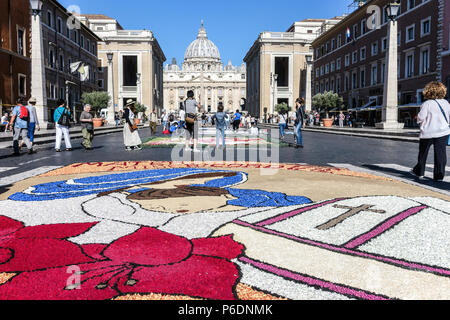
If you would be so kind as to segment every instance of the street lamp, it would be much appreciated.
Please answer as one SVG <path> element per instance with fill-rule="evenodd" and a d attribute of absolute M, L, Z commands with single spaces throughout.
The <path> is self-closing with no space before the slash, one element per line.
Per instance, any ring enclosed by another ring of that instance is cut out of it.
<path fill-rule="evenodd" d="M 306 57 L 307 70 L 306 71 L 306 88 L 305 105 L 305 111 L 307 112 L 311 112 L 312 108 L 312 73 L 313 59 L 313 55 L 311 54 L 307 54 Z"/>
<path fill-rule="evenodd" d="M 395 21 L 398 15 L 399 10 L 401 5 L 400 2 L 396 1 L 389 3 L 386 10 L 387 10 L 387 14 L 388 18 L 392 21 Z"/>
<path fill-rule="evenodd" d="M 272 78 L 273 92 L 273 102 L 271 110 L 271 114 L 273 114 L 275 110 L 276 100 L 276 92 L 277 86 L 278 74 L 272 74 Z"/>
<path fill-rule="evenodd" d="M 43 1 L 41 0 L 29 0 L 31 9 L 32 10 L 32 14 L 36 20 L 36 16 L 40 15 L 40 14 L 42 11 Z"/>
<path fill-rule="evenodd" d="M 386 78 L 384 84 L 384 93 L 382 113 L 382 122 L 376 124 L 376 127 L 380 129 L 403 129 L 404 124 L 398 122 L 398 45 L 398 24 L 396 20 L 398 16 L 400 5 L 399 1 L 393 1 L 387 5 L 387 14 L 390 20 L 388 26 L 388 49 L 386 55 L 386 71 L 385 69 Z"/>
<path fill-rule="evenodd" d="M 41 127 L 44 127 L 48 120 L 48 114 L 46 90 L 46 75 L 42 29 L 40 15 L 42 11 L 43 1 L 41 0 L 29 0 L 30 6 L 34 19 L 31 20 L 31 95 L 36 98 L 37 114 Z"/>
<path fill-rule="evenodd" d="M 108 64 L 108 93 L 111 97 L 111 101 L 108 110 L 107 118 L 107 122 L 111 124 L 115 122 L 115 112 L 116 114 L 115 105 L 114 80 L 113 61 L 114 54 L 113 52 L 109 52 L 105 55 L 107 56 Z"/>

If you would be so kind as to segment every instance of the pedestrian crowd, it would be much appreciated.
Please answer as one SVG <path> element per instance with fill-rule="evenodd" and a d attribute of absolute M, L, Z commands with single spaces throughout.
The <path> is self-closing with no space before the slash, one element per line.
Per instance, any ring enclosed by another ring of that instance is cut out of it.
<path fill-rule="evenodd" d="M 187 95 L 187 99 L 181 105 L 177 115 L 163 111 L 161 118 L 162 130 L 163 134 L 172 134 L 178 132 L 185 135 L 185 151 L 201 152 L 198 146 L 198 134 L 200 125 L 204 127 L 211 126 L 216 127 L 216 147 L 220 149 L 226 148 L 226 130 L 232 130 L 235 134 L 242 128 L 250 131 L 250 134 L 258 134 L 258 119 L 249 113 L 244 113 L 237 109 L 233 114 L 225 112 L 223 104 L 219 103 L 217 112 L 213 114 L 204 112 L 200 114 L 201 108 L 195 97 L 194 91 L 190 90 Z M 420 138 L 418 162 L 411 172 L 416 178 L 423 179 L 429 150 L 434 146 L 434 180 L 440 181 L 444 179 L 447 162 L 446 148 L 450 143 L 450 104 L 445 98 L 447 94 L 447 88 L 441 82 L 431 82 L 425 88 L 423 92 L 425 100 L 416 119 L 420 127 Z M 36 108 L 36 98 L 31 98 L 28 102 L 20 98 L 10 113 L 4 113 L 1 118 L 1 125 L 5 127 L 5 132 L 12 131 L 14 156 L 19 156 L 24 144 L 30 154 L 34 153 L 35 132 L 41 130 Z M 283 140 L 289 125 L 293 124 L 295 143 L 295 148 L 304 148 L 303 137 L 303 130 L 308 126 L 321 125 L 321 115 L 318 111 L 305 112 L 305 102 L 303 98 L 298 98 L 295 103 L 295 112 L 281 111 L 277 115 L 269 114 L 264 117 L 264 122 L 279 125 L 280 136 Z M 126 102 L 124 110 L 114 114 L 115 125 L 119 126 L 123 122 L 123 139 L 126 150 L 142 150 L 142 142 L 138 130 L 138 113 L 135 107 L 136 102 L 130 99 Z M 64 137 L 65 151 L 73 151 L 70 134 L 70 127 L 73 122 L 73 114 L 64 100 L 60 99 L 57 103 L 58 107 L 54 110 L 52 119 L 55 126 L 55 152 L 61 152 Z M 94 117 L 91 112 L 93 107 L 87 104 L 79 118 L 82 130 L 83 139 L 81 145 L 86 151 L 93 150 L 92 144 L 94 137 Z M 333 119 L 338 127 L 353 127 L 356 121 L 351 112 L 340 111 Z M 156 134 L 159 117 L 155 108 L 150 113 L 148 118 L 151 136 Z"/>

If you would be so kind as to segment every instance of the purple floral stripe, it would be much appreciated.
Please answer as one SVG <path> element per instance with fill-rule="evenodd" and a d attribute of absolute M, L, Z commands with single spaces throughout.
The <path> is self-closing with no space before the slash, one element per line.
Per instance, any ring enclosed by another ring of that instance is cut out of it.
<path fill-rule="evenodd" d="M 390 300 L 382 296 L 370 293 L 359 289 L 355 289 L 327 281 L 322 280 L 303 275 L 293 272 L 286 270 L 281 269 L 271 265 L 256 261 L 247 257 L 241 257 L 238 261 L 249 264 L 261 270 L 289 279 L 306 284 L 312 286 L 317 287 L 348 296 L 355 297 L 360 299 L 371 300 Z"/>
<path fill-rule="evenodd" d="M 408 269 L 419 270 L 427 272 L 431 272 L 436 274 L 445 276 L 450 277 L 450 270 L 442 268 L 428 266 L 426 265 L 408 262 L 392 258 L 385 257 L 367 253 L 345 248 L 327 244 L 315 241 L 286 234 L 250 224 L 236 219 L 233 223 L 256 230 L 288 239 L 298 242 L 318 247 L 332 251 L 355 256 L 361 257 L 384 262 L 390 264 L 400 267 L 403 267 Z"/>
<path fill-rule="evenodd" d="M 364 234 L 344 245 L 345 248 L 350 249 L 354 249 L 368 242 L 372 239 L 377 237 L 399 223 L 403 221 L 411 216 L 416 214 L 427 208 L 427 206 L 421 206 L 417 207 L 411 208 L 391 218 L 380 225 L 374 229 L 365 234 Z"/>
<path fill-rule="evenodd" d="M 346 200 L 346 198 L 339 198 L 341 199 L 337 199 L 328 201 L 322 203 L 316 204 L 309 206 L 290 212 L 285 213 L 280 215 L 260 222 L 255 225 L 262 227 L 263 227 L 274 224 L 281 221 L 288 219 L 305 212 L 318 208 L 322 207 L 326 205 L 338 202 L 344 200 Z"/>

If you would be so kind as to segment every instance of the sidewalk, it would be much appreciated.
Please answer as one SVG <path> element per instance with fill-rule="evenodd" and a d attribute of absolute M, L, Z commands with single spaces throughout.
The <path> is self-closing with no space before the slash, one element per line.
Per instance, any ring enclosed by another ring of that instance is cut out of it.
<path fill-rule="evenodd" d="M 55 129 L 43 129 L 45 130 L 36 131 L 34 145 L 36 147 L 48 144 L 53 144 L 55 141 Z M 3 156 L 9 154 L 12 148 L 12 132 L 0 132 L 0 156 Z M 123 128 L 123 124 L 119 126 L 104 126 L 99 128 L 95 128 L 95 136 L 107 135 L 113 133 L 122 132 Z M 71 140 L 81 139 L 83 137 L 82 132 L 81 126 L 75 126 L 70 128 L 70 132 Z M 140 124 L 139 127 L 141 129 L 149 126 L 148 124 L 144 125 Z"/>
<path fill-rule="evenodd" d="M 417 129 L 386 130 L 384 130 L 373 128 L 349 128 L 347 127 L 343 128 L 335 127 L 335 126 L 331 128 L 319 127 L 316 126 L 312 127 L 307 126 L 303 131 L 306 132 L 316 132 L 330 134 L 346 135 L 351 136 L 371 138 L 385 139 L 398 141 L 415 142 L 419 142 L 419 137 L 420 131 Z M 279 124 L 259 124 L 259 128 L 279 128 Z M 291 124 L 288 132 L 293 132 L 293 127 Z"/>

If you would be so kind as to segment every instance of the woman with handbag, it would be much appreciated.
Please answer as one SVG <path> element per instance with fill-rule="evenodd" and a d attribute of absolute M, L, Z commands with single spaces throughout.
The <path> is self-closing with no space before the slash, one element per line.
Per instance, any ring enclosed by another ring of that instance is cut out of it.
<path fill-rule="evenodd" d="M 417 121 L 420 125 L 420 142 L 418 163 L 412 171 L 413 174 L 420 179 L 424 178 L 427 159 L 430 147 L 434 145 L 434 181 L 443 181 L 447 162 L 446 146 L 449 145 L 450 127 L 450 104 L 444 99 L 447 93 L 447 89 L 444 84 L 437 82 L 431 82 L 424 88 L 423 95 L 427 101 L 422 105 L 420 113 L 417 117 Z"/>
<path fill-rule="evenodd" d="M 69 130 L 70 124 L 70 119 L 71 113 L 69 108 L 63 99 L 59 99 L 57 103 L 59 107 L 55 110 L 54 115 L 54 119 L 56 131 L 56 143 L 55 148 L 56 152 L 61 152 L 61 147 L 62 137 L 64 134 L 64 138 L 66 149 L 69 153 L 72 149 L 70 134 Z"/>
<path fill-rule="evenodd" d="M 186 137 L 185 146 L 185 151 L 191 151 L 190 145 L 193 139 L 194 150 L 192 151 L 196 152 L 201 152 L 197 147 L 198 141 L 198 129 L 197 114 L 199 105 L 198 104 L 194 97 L 194 92 L 191 90 L 187 92 L 187 99 L 184 106 L 186 115 L 185 116 Z"/>
<path fill-rule="evenodd" d="M 141 146 L 142 142 L 139 136 L 138 128 L 135 122 L 136 112 L 134 106 L 136 101 L 129 99 L 127 101 L 124 114 L 125 124 L 123 129 L 124 143 L 127 151 L 136 150 L 142 150 Z"/>

